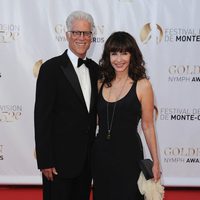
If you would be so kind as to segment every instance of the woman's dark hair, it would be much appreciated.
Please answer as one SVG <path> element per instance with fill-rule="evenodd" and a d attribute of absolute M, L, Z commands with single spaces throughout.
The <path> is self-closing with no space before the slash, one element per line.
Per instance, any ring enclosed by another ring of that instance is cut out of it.
<path fill-rule="evenodd" d="M 105 43 L 103 53 L 101 58 L 99 62 L 100 66 L 100 79 L 109 86 L 111 86 L 111 82 L 115 77 L 116 75 L 114 69 L 111 64 L 110 59 L 110 53 L 113 52 L 129 52 L 131 55 L 131 57 L 129 69 L 129 77 L 134 81 L 141 80 L 139 79 L 147 78 L 145 66 L 145 62 L 144 62 L 142 54 L 134 38 L 129 33 L 120 31 L 112 33 Z"/>

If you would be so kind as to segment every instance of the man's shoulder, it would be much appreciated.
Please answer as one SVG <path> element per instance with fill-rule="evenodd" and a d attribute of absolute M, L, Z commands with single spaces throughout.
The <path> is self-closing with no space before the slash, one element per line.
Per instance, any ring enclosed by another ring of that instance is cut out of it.
<path fill-rule="evenodd" d="M 60 68 L 58 66 L 62 65 L 63 55 L 64 54 L 60 55 L 59 55 L 51 58 L 47 60 L 41 65 L 40 70 L 40 74 L 42 73 L 43 75 L 43 73 L 47 74 L 45 73 L 49 74 L 54 73 Z"/>
<path fill-rule="evenodd" d="M 88 61 L 97 65 L 98 65 L 97 62 L 90 58 L 87 58 Z"/>
<path fill-rule="evenodd" d="M 92 73 L 96 80 L 98 80 L 99 74 L 99 65 L 93 60 L 88 58 L 89 66 L 90 69 Z"/>
<path fill-rule="evenodd" d="M 43 68 L 57 68 L 58 65 L 62 65 L 61 64 L 65 58 L 63 58 L 67 56 L 67 53 L 65 56 L 63 52 L 63 54 L 55 56 L 46 60 L 42 65 Z"/>
<path fill-rule="evenodd" d="M 98 69 L 99 67 L 100 66 L 96 63 L 98 62 L 96 62 L 90 58 L 87 58 L 90 66 L 92 66 L 92 68 Z"/>

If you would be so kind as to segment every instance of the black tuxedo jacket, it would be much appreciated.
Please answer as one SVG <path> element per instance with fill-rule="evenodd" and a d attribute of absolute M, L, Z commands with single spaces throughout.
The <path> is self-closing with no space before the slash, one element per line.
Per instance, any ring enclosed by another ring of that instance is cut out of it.
<path fill-rule="evenodd" d="M 91 102 L 90 111 L 88 112 L 81 89 L 76 73 L 68 56 L 66 50 L 62 55 L 53 58 L 45 62 L 41 67 L 37 81 L 36 88 L 36 96 L 34 116 L 35 128 L 35 132 L 36 152 L 38 167 L 40 169 L 55 167 L 58 173 L 58 175 L 67 178 L 72 178 L 79 175 L 90 152 L 90 148 L 95 135 L 96 123 L 96 117 L 97 89 L 98 65 L 93 61 L 89 59 L 89 70 L 91 82 Z"/>

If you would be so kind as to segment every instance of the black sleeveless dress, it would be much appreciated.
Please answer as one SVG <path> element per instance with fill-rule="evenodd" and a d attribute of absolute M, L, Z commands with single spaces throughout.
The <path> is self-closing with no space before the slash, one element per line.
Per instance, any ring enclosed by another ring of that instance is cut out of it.
<path fill-rule="evenodd" d="M 98 105 L 99 128 L 99 132 L 96 137 L 93 149 L 93 161 L 92 165 L 94 193 L 94 200 L 143 200 L 143 197 L 138 190 L 137 181 L 139 177 L 140 171 L 138 163 L 143 157 L 142 143 L 137 131 L 138 124 L 141 117 L 141 105 L 136 94 L 136 83 L 133 84 L 126 96 L 116 102 L 107 102 L 102 95 L 102 88 L 100 89 Z M 113 118 L 113 124 L 111 130 L 111 135 L 110 139 L 107 139 L 107 135 L 108 129 L 107 125 L 108 123 L 107 118 L 111 119 L 114 107 L 115 105 L 115 112 Z M 106 116 L 108 112 L 109 117 Z"/>

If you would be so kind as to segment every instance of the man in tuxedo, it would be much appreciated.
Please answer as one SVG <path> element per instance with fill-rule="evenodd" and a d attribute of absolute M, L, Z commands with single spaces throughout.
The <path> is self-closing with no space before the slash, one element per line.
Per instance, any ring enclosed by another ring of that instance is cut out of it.
<path fill-rule="evenodd" d="M 36 86 L 36 96 L 34 116 L 35 128 L 35 133 L 36 151 L 38 167 L 41 171 L 43 176 L 43 200 L 89 200 L 89 196 L 91 183 L 90 160 L 91 146 L 95 136 L 96 122 L 97 83 L 98 73 L 98 65 L 92 60 L 86 57 L 87 50 L 89 49 L 92 39 L 92 33 L 94 29 L 94 23 L 91 15 L 81 11 L 74 11 L 68 17 L 66 22 L 67 30 L 66 36 L 69 48 L 61 55 L 50 59 L 41 66 Z"/>

